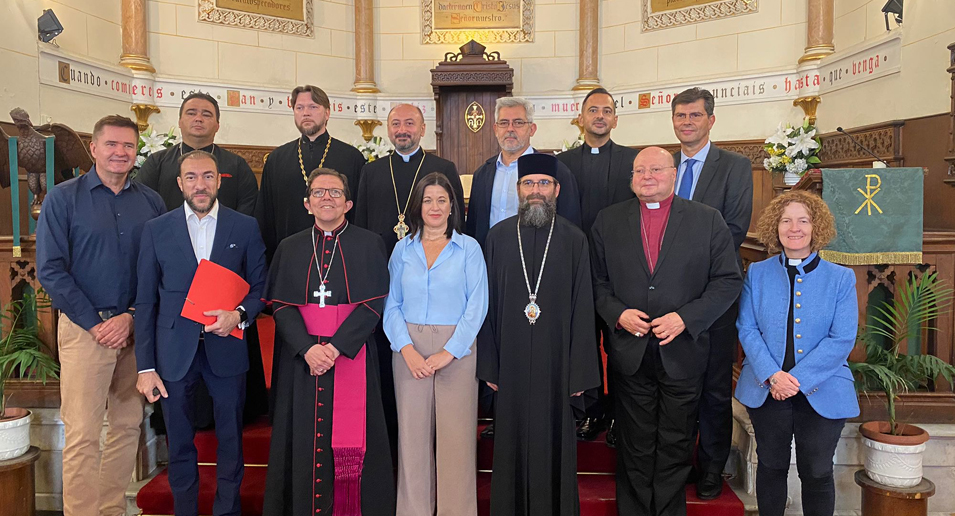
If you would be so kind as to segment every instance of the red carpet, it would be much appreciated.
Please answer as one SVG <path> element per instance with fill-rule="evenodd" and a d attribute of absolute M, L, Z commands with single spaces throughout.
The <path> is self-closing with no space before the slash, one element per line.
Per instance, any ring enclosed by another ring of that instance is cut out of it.
<path fill-rule="evenodd" d="M 616 452 L 604 445 L 604 438 L 602 434 L 595 442 L 578 442 L 578 482 L 581 506 L 581 516 L 616 516 L 614 471 L 616 462 Z M 246 468 L 241 490 L 242 514 L 246 516 L 260 516 L 262 510 L 266 469 L 271 429 L 264 418 L 244 428 L 243 445 Z M 215 462 L 217 441 L 213 431 L 202 431 L 197 434 L 195 441 L 198 451 L 200 481 L 199 514 L 211 514 L 215 490 Z M 163 471 L 140 490 L 136 502 L 144 515 L 159 516 L 173 514 L 173 499 L 169 487 L 167 473 Z M 687 486 L 688 516 L 744 516 L 744 506 L 728 485 L 724 485 L 722 496 L 716 500 L 703 502 L 695 498 L 695 487 Z M 267 385 L 270 385 L 274 326 L 271 318 L 259 317 L 258 325 Z M 489 516 L 490 488 L 491 473 L 478 473 L 477 485 L 479 516 Z M 493 441 L 479 439 L 477 469 L 483 471 L 492 470 Z"/>

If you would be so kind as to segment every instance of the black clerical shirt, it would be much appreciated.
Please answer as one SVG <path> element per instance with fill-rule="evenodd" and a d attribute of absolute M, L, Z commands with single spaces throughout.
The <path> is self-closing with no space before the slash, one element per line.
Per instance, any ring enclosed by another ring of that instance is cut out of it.
<path fill-rule="evenodd" d="M 578 181 L 578 185 L 581 191 L 581 207 L 583 223 L 583 228 L 588 231 L 592 227 L 598 212 L 610 204 L 609 192 L 610 159 L 613 142 L 609 141 L 599 148 L 593 148 L 585 143 L 580 146 L 582 157 L 581 163 L 582 169 L 582 177 L 588 179 L 584 181 Z"/>
<path fill-rule="evenodd" d="M 256 178 L 248 163 L 240 156 L 217 145 L 212 144 L 201 149 L 214 155 L 218 163 L 218 169 L 222 178 L 217 199 L 222 205 L 249 216 L 253 216 L 258 190 Z M 179 156 L 195 150 L 184 142 L 170 148 L 154 153 L 147 158 L 134 179 L 158 192 L 162 198 L 167 210 L 172 210 L 182 205 L 184 198 L 177 181 L 180 169 L 178 162 Z"/>
<path fill-rule="evenodd" d="M 784 263 L 788 274 L 790 286 L 790 295 L 789 310 L 787 324 L 787 339 L 782 370 L 788 373 L 795 365 L 794 317 L 794 302 L 792 297 L 792 293 L 795 289 L 796 279 L 799 274 L 797 266 L 801 261 L 794 260 L 796 264 L 790 264 L 784 255 L 780 255 Z M 808 263 L 803 268 L 805 274 L 807 274 L 816 268 L 821 258 L 817 255 Z"/>

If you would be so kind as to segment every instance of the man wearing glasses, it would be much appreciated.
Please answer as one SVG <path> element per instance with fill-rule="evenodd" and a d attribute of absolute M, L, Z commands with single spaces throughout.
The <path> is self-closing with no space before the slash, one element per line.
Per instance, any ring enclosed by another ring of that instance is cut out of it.
<path fill-rule="evenodd" d="M 739 154 L 722 149 L 711 143 L 708 133 L 716 121 L 713 95 L 705 89 L 691 88 L 680 93 L 673 100 L 671 106 L 674 131 L 681 144 L 681 151 L 673 155 L 678 168 L 676 196 L 706 204 L 720 212 L 731 233 L 738 265 L 742 271 L 739 248 L 745 239 L 751 218 L 753 194 L 752 165 L 749 159 Z M 701 499 L 715 499 L 720 495 L 723 483 L 721 474 L 730 452 L 732 433 L 732 369 L 738 337 L 735 324 L 738 313 L 738 300 L 734 299 L 733 303 L 710 328 L 710 355 L 703 380 L 704 386 L 699 411 L 699 476 L 697 482 L 697 496 Z"/>
<path fill-rule="evenodd" d="M 710 207 L 674 196 L 676 172 L 672 155 L 660 147 L 650 147 L 640 152 L 634 162 L 631 186 L 638 199 L 618 203 L 600 211 L 593 226 L 591 250 L 596 311 L 611 329 L 608 350 L 615 385 L 618 465 L 616 494 L 618 514 L 654 514 L 660 516 L 686 516 L 685 482 L 690 472 L 695 420 L 710 348 L 709 329 L 738 296 L 743 286 L 731 235 L 719 212 Z"/>
<path fill-rule="evenodd" d="M 465 233 L 477 240 L 483 247 L 489 229 L 499 222 L 518 213 L 518 191 L 514 188 L 518 178 L 518 157 L 537 152 L 531 145 L 531 138 L 538 128 L 534 122 L 534 104 L 526 99 L 517 97 L 500 97 L 496 102 L 494 131 L 502 152 L 488 159 L 473 175 Z M 558 163 L 556 178 L 561 185 L 562 193 L 556 201 L 557 213 L 579 227 L 581 223 L 580 198 L 576 180 L 568 168 L 563 163 Z"/>

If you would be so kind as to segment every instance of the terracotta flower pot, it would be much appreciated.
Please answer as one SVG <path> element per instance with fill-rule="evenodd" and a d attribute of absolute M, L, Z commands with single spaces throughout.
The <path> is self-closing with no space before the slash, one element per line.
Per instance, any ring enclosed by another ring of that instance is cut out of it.
<path fill-rule="evenodd" d="M 861 424 L 860 429 L 865 447 L 865 469 L 868 476 L 876 482 L 892 487 L 906 488 L 920 484 L 922 477 L 922 458 L 929 436 L 925 429 L 912 425 L 903 425 L 901 435 L 891 435 L 889 421 L 872 421 Z"/>
<path fill-rule="evenodd" d="M 27 452 L 30 446 L 30 428 L 31 412 L 22 408 L 7 408 L 2 419 L 0 417 L 0 460 L 9 460 L 20 456 Z"/>

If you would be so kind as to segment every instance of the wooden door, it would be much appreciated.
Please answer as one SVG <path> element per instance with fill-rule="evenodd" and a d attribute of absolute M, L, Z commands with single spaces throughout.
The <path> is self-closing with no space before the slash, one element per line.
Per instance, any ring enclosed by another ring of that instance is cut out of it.
<path fill-rule="evenodd" d="M 503 88 L 493 91 L 478 87 L 464 86 L 456 87 L 442 88 L 439 98 L 440 107 L 438 111 L 442 133 L 438 151 L 442 157 L 454 162 L 461 176 L 473 174 L 488 158 L 499 153 L 499 148 L 493 129 L 495 100 L 506 94 Z M 468 109 L 472 102 L 477 102 L 484 110 L 483 124 L 477 131 L 473 131 L 468 127 L 467 118 Z"/>

